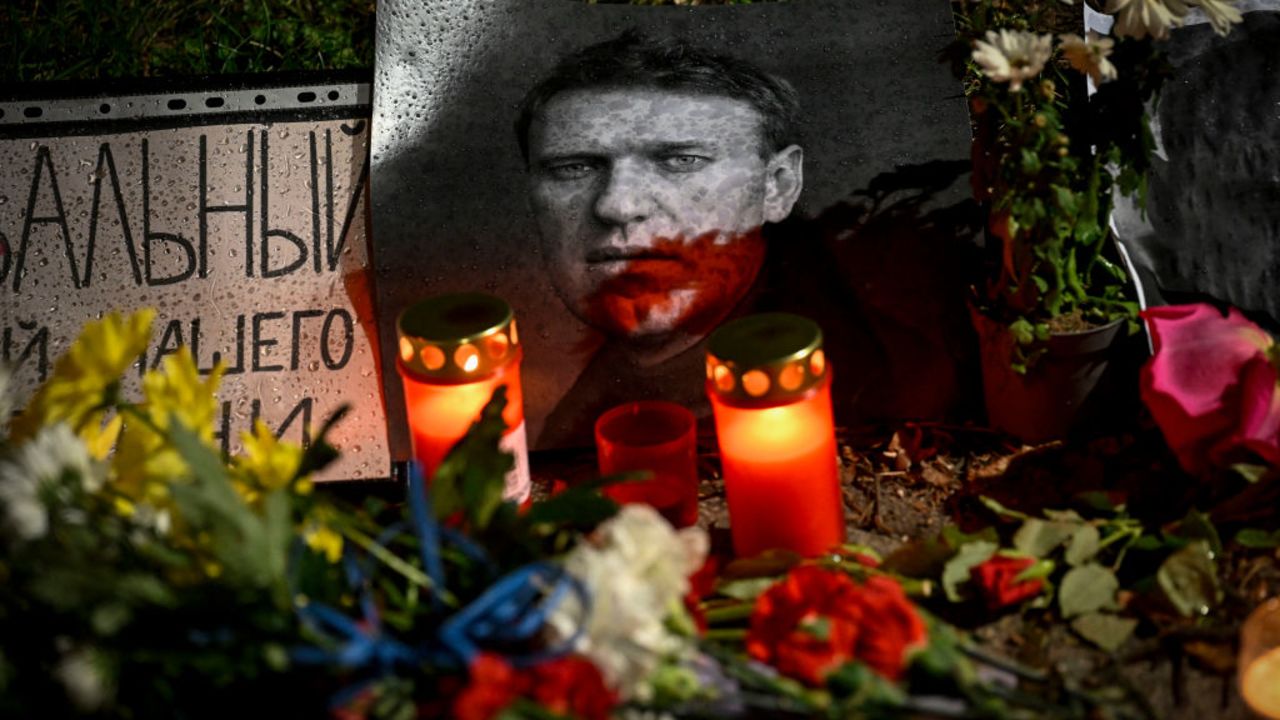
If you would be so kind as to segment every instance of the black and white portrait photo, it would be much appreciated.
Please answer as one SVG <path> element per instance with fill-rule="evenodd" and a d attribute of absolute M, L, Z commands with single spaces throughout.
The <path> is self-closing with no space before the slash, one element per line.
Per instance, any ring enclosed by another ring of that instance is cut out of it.
<path fill-rule="evenodd" d="M 1184 27 L 1173 30 L 1168 46 L 1172 74 L 1152 111 L 1156 142 L 1145 207 L 1131 201 L 1118 203 L 1115 219 L 1119 235 L 1143 278 L 1148 303 L 1185 302 L 1211 298 L 1237 306 L 1274 331 L 1280 327 L 1280 192 L 1280 18 L 1280 1 L 1254 0 L 1242 4 L 1243 20 L 1224 37 L 1216 34 L 1203 14 L 1192 14 Z"/>
<path fill-rule="evenodd" d="M 947 3 L 919 0 L 884 7 L 844 0 L 692 8 L 597 6 L 568 0 L 414 3 L 393 1 L 379 15 L 372 185 L 376 285 L 383 332 L 394 338 L 393 318 L 416 299 L 442 292 L 480 289 L 512 303 L 524 345 L 525 408 L 534 448 L 590 445 L 592 423 L 603 412 L 624 401 L 660 398 L 679 402 L 705 417 L 705 339 L 721 323 L 752 312 L 783 310 L 811 317 L 822 326 L 836 377 L 835 398 L 853 421 L 944 415 L 962 392 L 963 337 L 948 328 L 967 326 L 950 259 L 968 242 L 968 126 L 960 88 L 936 56 L 952 31 Z"/>

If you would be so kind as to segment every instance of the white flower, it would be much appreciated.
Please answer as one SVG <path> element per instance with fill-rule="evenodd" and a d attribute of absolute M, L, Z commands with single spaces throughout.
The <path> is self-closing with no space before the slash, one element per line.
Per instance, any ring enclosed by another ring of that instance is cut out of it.
<path fill-rule="evenodd" d="M 1149 35 L 1157 40 L 1167 38 L 1171 27 L 1181 26 L 1189 10 L 1185 0 L 1109 0 L 1104 12 L 1116 15 L 1113 33 L 1118 37 L 1129 37 L 1141 39 Z"/>
<path fill-rule="evenodd" d="M 972 57 L 987 77 L 997 82 L 1010 82 L 1010 91 L 1019 92 L 1024 81 L 1039 74 L 1052 53 L 1052 36 L 1036 34 L 1024 31 L 1001 29 L 998 34 L 994 31 L 986 32 L 986 41 L 975 41 Z"/>
<path fill-rule="evenodd" d="M 1100 36 L 1097 32 L 1089 31 L 1087 40 L 1077 35 L 1069 34 L 1061 37 L 1061 48 L 1064 55 L 1073 68 L 1088 75 L 1097 86 L 1107 81 L 1117 79 L 1117 68 L 1108 60 L 1114 45 L 1114 39 Z"/>
<path fill-rule="evenodd" d="M 1234 0 L 1189 0 L 1192 4 L 1200 7 L 1217 34 L 1224 36 L 1229 33 L 1233 25 L 1242 22 L 1243 18 L 1241 13 L 1234 5 Z"/>
<path fill-rule="evenodd" d="M 590 596 L 590 612 L 586 618 L 576 596 L 570 596 L 551 613 L 548 622 L 550 633 L 561 641 L 573 635 L 579 626 L 586 625 L 574 649 L 586 656 L 599 668 L 607 684 L 616 689 L 624 700 L 649 700 L 653 691 L 648 679 L 663 663 L 693 653 L 691 641 L 670 631 L 664 620 L 673 609 L 679 609 L 682 598 L 689 590 L 688 576 L 703 565 L 709 544 L 705 532 L 695 527 L 677 532 L 648 505 L 625 504 L 616 517 L 602 524 L 590 540 L 579 543 L 563 560 L 566 570 L 583 583 Z"/>
<path fill-rule="evenodd" d="M 41 495 L 41 488 L 57 483 L 66 473 L 72 473 L 84 482 L 100 482 L 100 468 L 96 467 L 83 443 L 67 425 L 60 423 L 42 429 L 29 441 L 17 447 L 10 458 L 0 461 L 0 530 L 16 538 L 27 540 L 42 537 L 48 530 L 48 510 Z"/>
<path fill-rule="evenodd" d="M 63 655 L 54 672 L 55 677 L 62 683 L 74 705 L 83 712 L 93 712 L 102 706 L 107 697 L 107 684 L 94 652 L 90 649 L 80 648 Z"/>

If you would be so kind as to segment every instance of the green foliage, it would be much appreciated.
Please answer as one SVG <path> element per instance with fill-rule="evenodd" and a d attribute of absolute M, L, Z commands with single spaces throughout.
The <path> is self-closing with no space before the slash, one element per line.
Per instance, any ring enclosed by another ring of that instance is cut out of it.
<path fill-rule="evenodd" d="M 1152 145 L 1144 103 L 1152 98 L 1162 80 L 1160 54 L 1150 40 L 1119 39 L 1113 60 L 1121 79 L 1103 84 L 1097 94 L 1088 97 L 1083 76 L 1068 67 L 1057 52 L 1038 75 L 1025 81 L 1020 90 L 984 76 L 970 56 L 972 45 L 990 30 L 1009 29 L 1040 34 L 1057 30 L 1058 3 L 1007 3 L 993 0 L 957 4 L 958 40 L 949 54 L 969 96 L 975 130 L 974 191 L 989 210 L 990 271 L 979 285 L 979 309 L 1007 325 L 1015 340 L 1014 367 L 1022 373 L 1035 364 L 1052 330 L 1076 330 L 1124 319 L 1135 332 L 1137 305 L 1129 295 L 1127 275 L 1107 237 L 1114 190 L 1126 195 L 1140 194 Z"/>
<path fill-rule="evenodd" d="M 0 9 L 0 81 L 15 81 L 120 78 L 372 67 L 374 45 L 374 0 L 283 0 L 272 2 L 245 0 L 204 0 L 200 2 L 71 0 L 66 2 L 5 3 Z"/>

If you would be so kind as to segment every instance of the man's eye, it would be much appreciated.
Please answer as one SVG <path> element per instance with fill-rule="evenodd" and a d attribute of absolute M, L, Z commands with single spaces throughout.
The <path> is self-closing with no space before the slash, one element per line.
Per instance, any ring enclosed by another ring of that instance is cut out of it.
<path fill-rule="evenodd" d="M 584 178 L 590 175 L 596 169 L 594 164 L 583 161 L 574 161 L 555 164 L 548 167 L 547 171 L 555 180 L 572 180 Z"/>
<path fill-rule="evenodd" d="M 688 172 L 700 169 L 711 161 L 705 157 L 687 154 L 677 154 L 663 157 L 660 159 L 660 163 L 663 168 L 670 171 L 679 172 Z"/>

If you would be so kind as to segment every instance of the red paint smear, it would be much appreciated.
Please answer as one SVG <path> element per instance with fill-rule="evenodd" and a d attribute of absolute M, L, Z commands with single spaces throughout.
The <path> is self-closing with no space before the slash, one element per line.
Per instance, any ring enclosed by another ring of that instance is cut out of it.
<path fill-rule="evenodd" d="M 621 272 L 601 284 L 584 302 L 589 321 L 595 327 L 616 329 L 626 333 L 633 332 L 655 313 L 666 314 L 676 301 L 671 295 L 677 290 L 696 289 L 693 301 L 676 319 L 673 326 L 692 334 L 707 334 L 733 307 L 725 303 L 726 297 L 735 303 L 753 281 L 764 260 L 764 244 L 758 228 L 717 244 L 718 230 L 705 233 L 691 240 L 659 238 L 646 252 L 672 257 L 668 259 L 641 258 L 627 262 Z"/>

